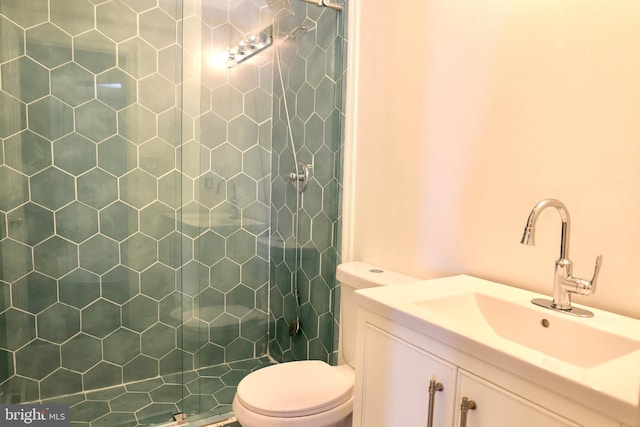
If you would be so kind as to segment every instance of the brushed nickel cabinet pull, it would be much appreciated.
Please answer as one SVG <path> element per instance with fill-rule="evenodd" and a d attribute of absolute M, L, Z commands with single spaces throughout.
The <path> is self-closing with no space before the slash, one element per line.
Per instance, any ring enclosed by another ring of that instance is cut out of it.
<path fill-rule="evenodd" d="M 475 410 L 477 407 L 476 401 L 468 399 L 467 397 L 463 397 L 462 399 L 461 408 L 461 418 L 460 427 L 466 427 L 467 425 L 467 414 L 469 410 Z"/>
<path fill-rule="evenodd" d="M 434 408 L 435 394 L 443 390 L 443 386 L 442 383 L 438 382 L 437 383 L 435 379 L 431 379 L 429 386 L 429 395 L 428 418 L 428 422 L 427 427 L 433 427 Z"/>

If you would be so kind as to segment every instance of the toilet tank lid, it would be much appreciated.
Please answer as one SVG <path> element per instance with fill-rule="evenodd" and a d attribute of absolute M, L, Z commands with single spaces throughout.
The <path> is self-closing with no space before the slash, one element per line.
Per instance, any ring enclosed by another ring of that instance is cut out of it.
<path fill-rule="evenodd" d="M 421 279 L 359 261 L 340 264 L 337 268 L 336 275 L 337 280 L 350 286 L 356 289 L 361 289 L 370 287 L 394 285 L 418 281 Z"/>

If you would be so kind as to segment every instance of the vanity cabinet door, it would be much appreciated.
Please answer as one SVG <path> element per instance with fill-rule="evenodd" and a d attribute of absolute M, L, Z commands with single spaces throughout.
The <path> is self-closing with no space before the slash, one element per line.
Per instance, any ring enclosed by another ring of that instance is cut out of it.
<path fill-rule="evenodd" d="M 456 367 L 374 326 L 367 324 L 365 330 L 365 352 L 363 368 L 361 419 L 361 426 L 372 427 L 407 426 L 428 426 L 429 408 L 429 394 L 430 382 L 441 384 L 441 391 L 433 391 L 433 426 L 451 426 L 453 421 L 456 378 Z"/>
<path fill-rule="evenodd" d="M 524 427 L 579 427 L 579 425 L 547 410 L 478 377 L 470 373 L 460 369 L 458 373 L 458 382 L 456 400 L 456 419 L 454 426 L 479 427 L 513 426 Z M 462 401 L 465 397 L 475 403 L 475 409 L 468 409 L 466 417 L 466 425 L 461 420 L 463 416 Z"/>

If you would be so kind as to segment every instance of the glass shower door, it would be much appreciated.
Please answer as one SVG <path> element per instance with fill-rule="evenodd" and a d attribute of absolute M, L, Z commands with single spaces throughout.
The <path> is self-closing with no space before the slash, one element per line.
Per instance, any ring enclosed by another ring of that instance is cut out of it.
<path fill-rule="evenodd" d="M 182 144 L 182 43 L 181 36 L 182 6 L 181 1 L 128 1 L 53 0 L 49 1 L 0 1 L 0 178 L 3 184 L 0 193 L 0 400 L 1 404 L 43 402 L 69 404 L 72 422 L 112 425 L 165 422 L 182 409 L 184 389 L 182 382 L 183 356 L 181 347 L 182 303 L 181 274 L 184 252 L 181 232 L 176 220 L 182 201 L 180 148 Z"/>

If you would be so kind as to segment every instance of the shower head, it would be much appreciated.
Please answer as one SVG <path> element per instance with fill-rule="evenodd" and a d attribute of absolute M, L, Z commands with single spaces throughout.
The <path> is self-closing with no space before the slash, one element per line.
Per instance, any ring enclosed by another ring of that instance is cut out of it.
<path fill-rule="evenodd" d="M 279 22 L 288 17 L 294 15 L 294 12 L 291 6 L 290 0 L 266 0 L 267 5 L 273 15 L 275 21 Z"/>

